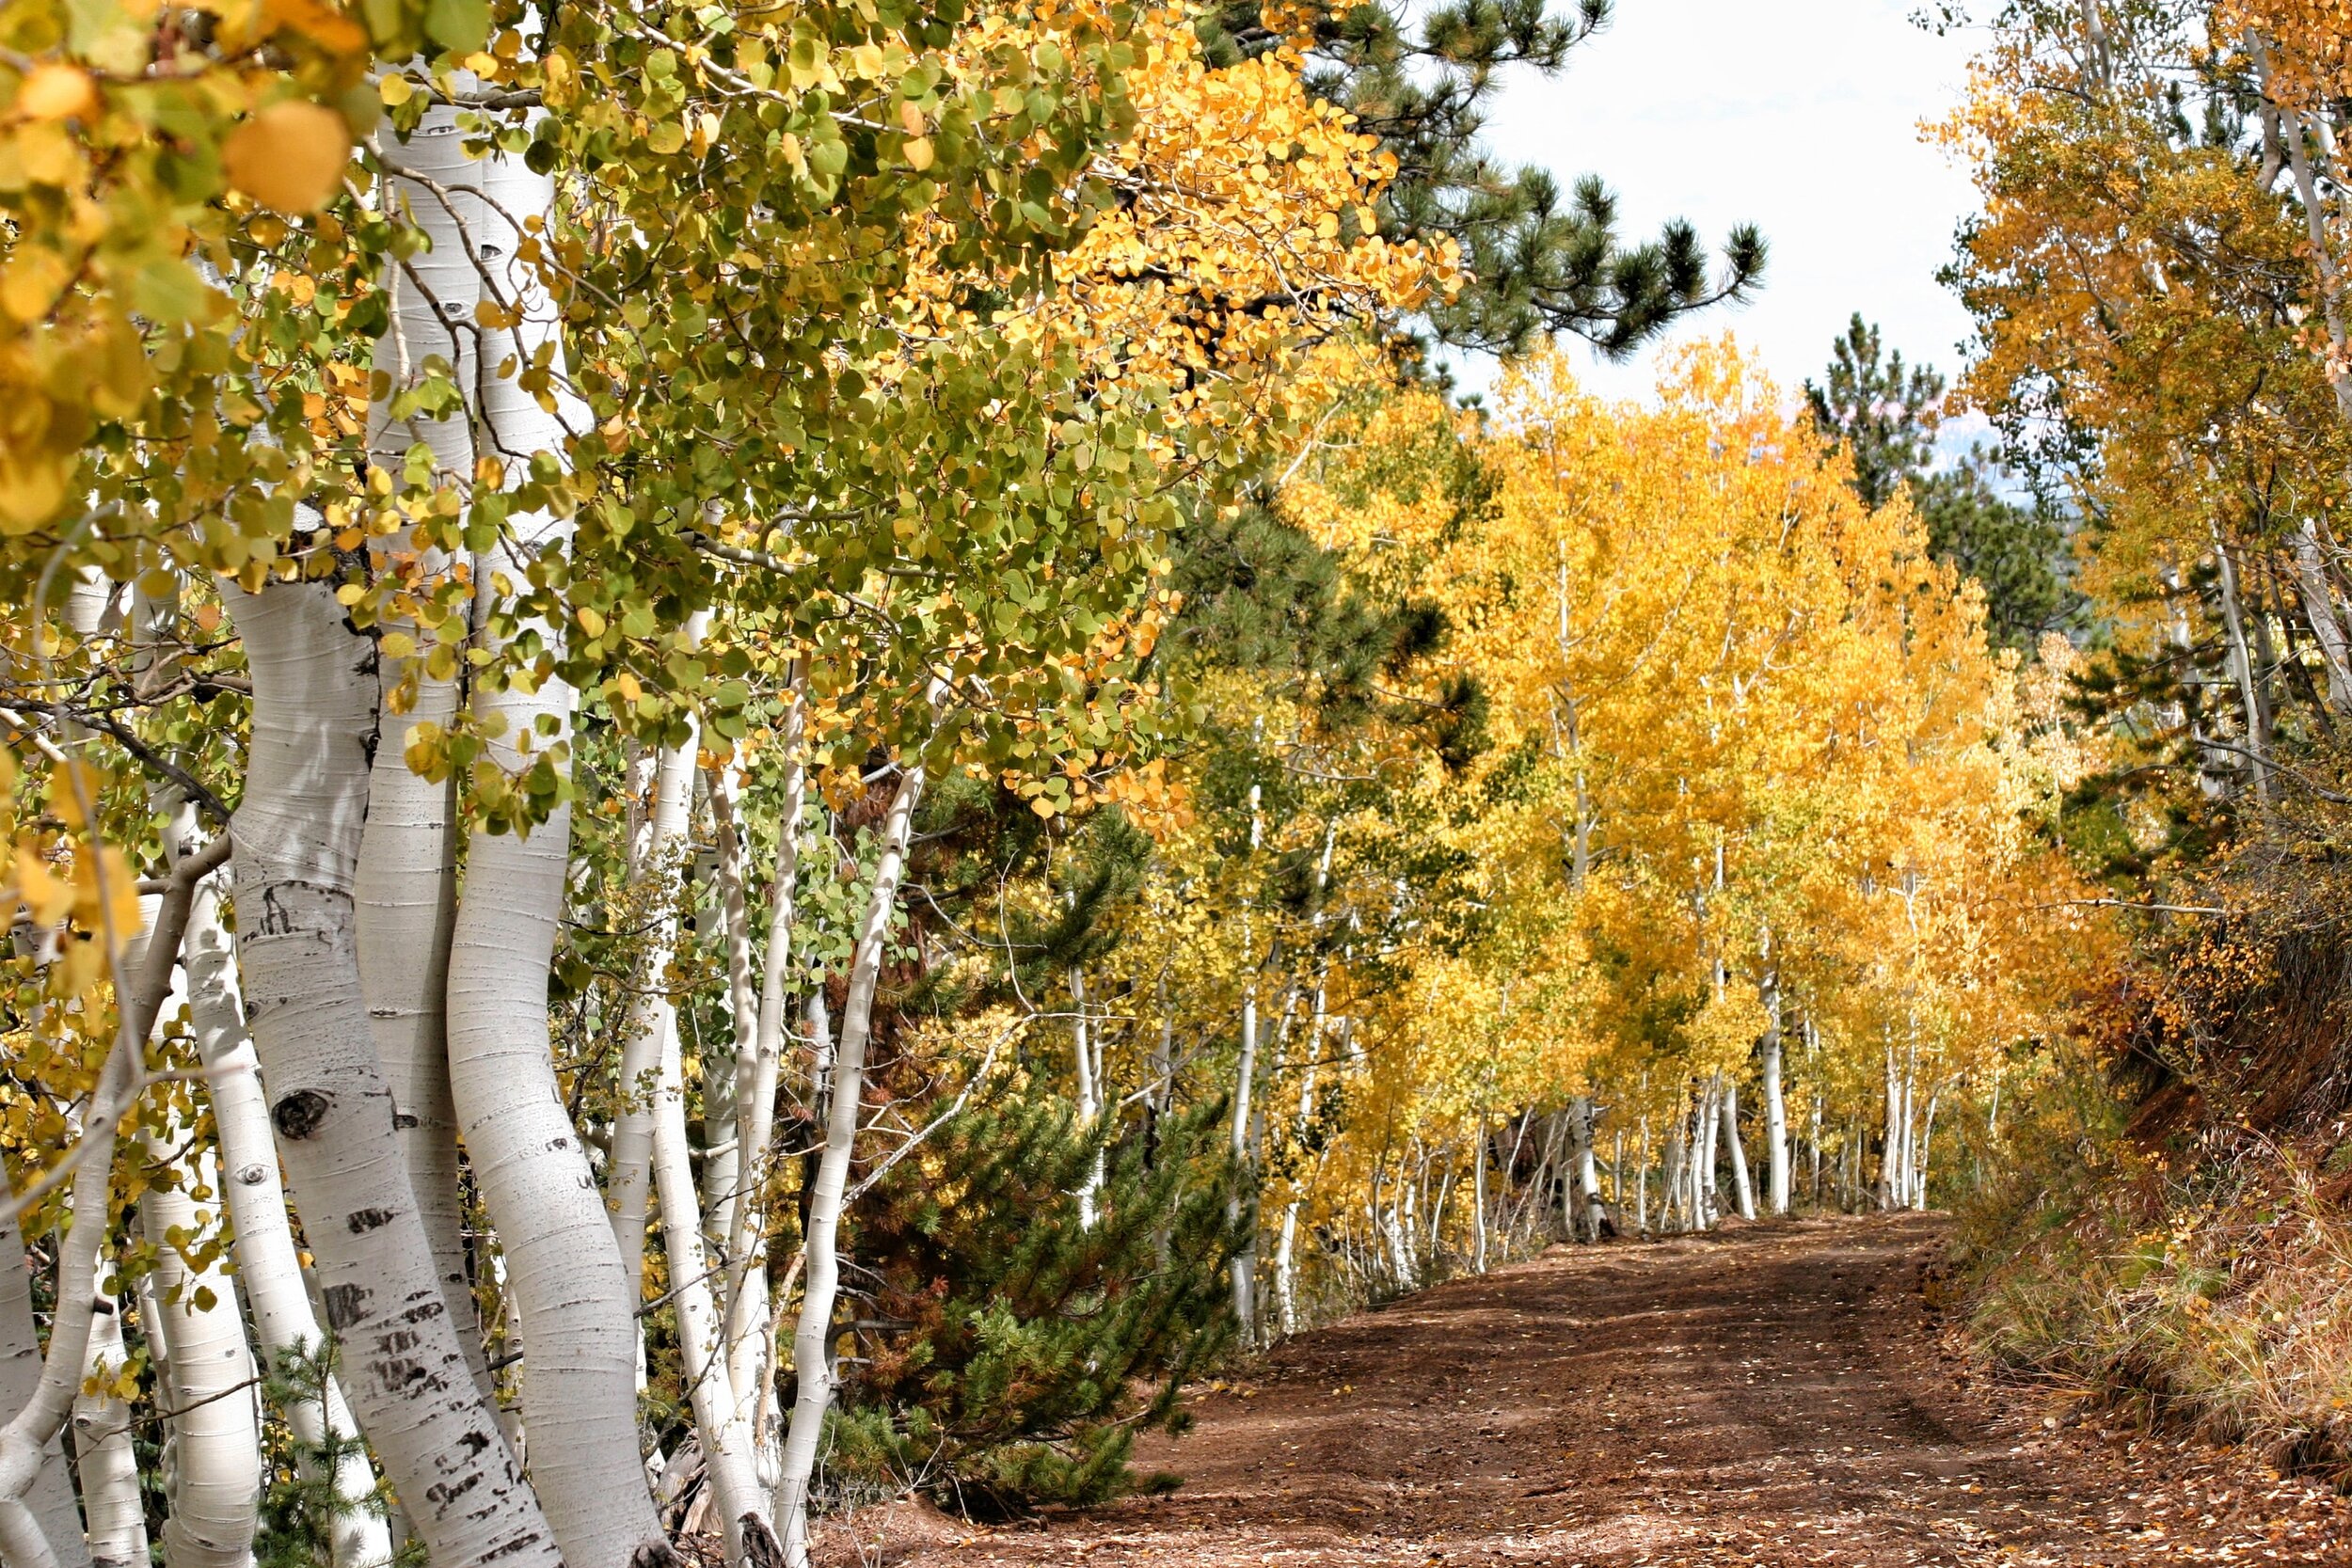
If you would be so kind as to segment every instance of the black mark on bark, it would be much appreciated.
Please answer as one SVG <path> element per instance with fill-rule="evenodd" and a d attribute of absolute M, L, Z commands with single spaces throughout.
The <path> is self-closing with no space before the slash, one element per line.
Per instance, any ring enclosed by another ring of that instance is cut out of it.
<path fill-rule="evenodd" d="M 392 1211 L 381 1208 L 367 1208 L 354 1212 L 349 1217 L 347 1222 L 350 1232 L 355 1235 L 364 1234 L 389 1223 L 395 1217 Z"/>
<path fill-rule="evenodd" d="M 340 1333 L 359 1320 L 365 1311 L 370 1293 L 365 1288 L 353 1284 L 342 1284 L 327 1287 L 322 1293 L 329 1325 Z"/>
<path fill-rule="evenodd" d="M 289 1140 L 299 1141 L 307 1139 L 318 1131 L 332 1108 L 332 1101 L 325 1095 L 313 1090 L 297 1090 L 278 1101 L 273 1108 L 272 1120 L 278 1132 Z"/>

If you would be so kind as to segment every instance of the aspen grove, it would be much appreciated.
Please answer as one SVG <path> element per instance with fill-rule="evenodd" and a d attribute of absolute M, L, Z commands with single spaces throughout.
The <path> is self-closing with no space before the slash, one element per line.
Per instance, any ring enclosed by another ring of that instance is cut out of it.
<path fill-rule="evenodd" d="M 1918 498 L 1857 489 L 1857 451 L 1727 338 L 1681 352 L 1642 404 L 1586 394 L 1554 332 L 1624 351 L 1760 277 L 1760 241 L 1618 243 L 1606 192 L 1507 177 L 1473 146 L 1489 71 L 1552 69 L 1603 17 L 1470 0 L 1418 22 L 1304 6 L 1204 9 L 1087 0 L 520 4 L 518 0 L 14 0 L 0 14 L 0 764 L 11 945 L 0 958 L 0 1555 L 9 1568 L 808 1564 L 859 1501 L 916 1491 L 970 1510 L 1101 1501 L 1132 1488 L 1135 1433 L 1182 1427 L 1186 1383 L 1344 1309 L 1544 1247 L 1805 1212 L 1931 1208 L 2005 1160 L 2004 1122 L 2126 940 L 2068 840 L 2070 804 L 2122 744 L 2068 705 L 2087 667 L 2066 636 L 2003 647 L 1981 583 L 1937 553 Z M 2317 717 L 2352 702 L 2327 535 L 2243 517 L 2236 440 L 2293 439 L 2334 487 L 2348 391 L 2332 280 L 2322 344 L 2195 468 L 2230 531 L 2180 544 L 2132 499 L 2167 366 L 2081 351 L 2116 437 L 2118 546 L 2100 566 L 2236 639 L 2200 652 L 2199 764 L 2215 787 L 2271 790 L 2280 713 L 2246 648 L 2289 624 Z M 2270 124 L 2343 101 L 2328 17 L 2247 3 Z M 2238 275 L 2109 251 L 2110 283 L 2152 314 Z M 2094 214 L 2000 207 L 1975 243 L 1989 291 L 2019 256 Z M 1433 341 L 1510 351 L 1484 404 L 1453 397 L 1424 353 Z M 2073 295 L 2026 289 L 2008 315 L 2091 338 Z M 2280 268 L 2305 243 L 2266 211 L 2248 240 Z M 1955 136 L 2026 134 L 1992 110 Z M 2342 238 L 2311 209 L 2324 277 Z"/>

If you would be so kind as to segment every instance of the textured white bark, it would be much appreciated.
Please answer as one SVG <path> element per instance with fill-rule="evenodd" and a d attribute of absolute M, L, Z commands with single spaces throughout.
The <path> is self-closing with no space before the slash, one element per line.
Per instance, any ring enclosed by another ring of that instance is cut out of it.
<path fill-rule="evenodd" d="M 405 1172 L 360 983 L 353 892 L 378 699 L 372 657 L 325 582 L 273 582 L 258 594 L 228 593 L 253 679 L 252 736 L 246 792 L 233 826 L 241 963 L 255 1043 L 270 1092 L 273 1121 L 317 1272 L 329 1326 L 342 1342 L 347 1389 L 361 1425 L 437 1568 L 553 1568 L 560 1560 L 554 1539 L 471 1375 L 435 1273 L 431 1249 Z"/>
<path fill-rule="evenodd" d="M 1239 1052 L 1236 1065 L 1230 1147 L 1236 1188 L 1228 1207 L 1229 1221 L 1237 1230 L 1243 1226 L 1247 1202 L 1242 1191 L 1250 1178 L 1248 1139 L 1258 1050 L 1258 974 L 1252 929 L 1252 901 L 1245 895 L 1242 909 L 1244 985 Z M 1241 1341 L 1247 1346 L 1256 1341 L 1256 1224 L 1252 1212 L 1247 1237 L 1229 1265 L 1231 1298 Z M 1252 784 L 1249 794 L 1249 845 L 1252 875 L 1262 836 L 1261 786 Z"/>
<path fill-rule="evenodd" d="M 368 815 L 357 873 L 358 955 L 369 1014 L 390 1091 L 400 1147 L 434 1256 L 437 1279 L 469 1356 L 469 1370 L 486 1388 L 488 1377 L 480 1360 L 478 1315 L 468 1265 L 455 1114 L 449 1079 L 443 993 L 455 896 L 453 780 L 434 784 L 413 772 L 403 758 L 405 728 L 422 722 L 448 726 L 458 709 L 455 682 L 421 681 L 414 708 L 389 720 L 372 765 Z"/>
<path fill-rule="evenodd" d="M 742 1097 L 739 1138 L 743 1153 L 743 1197 L 735 1212 L 735 1229 L 726 1242 L 730 1271 L 736 1277 L 727 1293 L 726 1356 L 743 1418 L 751 1423 L 762 1477 L 772 1491 L 778 1456 L 769 1436 L 775 1410 L 775 1305 L 771 1305 L 764 1196 L 770 1182 L 774 1103 L 781 1073 L 789 1000 L 787 993 L 797 888 L 801 822 L 805 804 L 806 772 L 800 753 L 805 709 L 797 682 L 777 743 L 784 768 L 776 863 L 769 900 L 769 940 L 764 953 L 750 1084 Z"/>
<path fill-rule="evenodd" d="M 546 989 L 568 874 L 570 806 L 559 802 L 530 833 L 472 832 L 451 948 L 446 994 L 452 1087 L 470 1164 L 498 1239 L 523 1354 L 519 1394 L 532 1478 L 570 1568 L 606 1568 L 671 1559 L 646 1484 L 637 1433 L 635 1307 L 613 1229 L 580 1141 L 562 1101 L 550 1048 Z M 453 212 L 413 202 L 436 245 L 468 245 L 485 274 L 484 293 L 518 316 L 516 326 L 481 330 L 477 418 L 480 441 L 503 458 L 513 480 L 532 454 L 563 451 L 564 423 L 498 366 L 535 364 L 546 350 L 559 382 L 564 372 L 555 307 L 516 255 L 524 237 L 516 225 L 553 212 L 553 183 L 511 154 L 482 158 Z M 555 676 L 526 667 L 477 686 L 472 707 L 496 765 L 517 773 L 541 751 L 566 744 L 575 694 Z M 511 543 L 476 563 L 476 581 L 524 578 L 533 559 L 562 550 L 570 524 L 550 515 L 510 516 Z M 520 628 L 548 647 L 561 647 L 561 628 L 543 623 Z"/>
<path fill-rule="evenodd" d="M 711 803 L 716 850 L 715 868 L 727 986 L 730 1041 L 726 1056 L 707 1051 L 704 1063 L 706 1147 L 703 1181 L 706 1232 L 730 1264 L 745 1180 L 758 1180 L 758 1149 L 746 1149 L 742 1134 L 745 1106 L 756 1088 L 758 999 L 752 968 L 745 842 L 737 809 L 742 784 L 739 768 L 730 765 L 706 774 L 706 792 Z M 723 1266 L 718 1295 L 723 1319 L 729 1311 L 738 1274 Z"/>
<path fill-rule="evenodd" d="M 140 1198 L 140 1219 L 157 1257 L 149 1280 L 157 1322 L 151 1325 L 151 1340 L 161 1345 L 168 1373 L 170 1466 L 169 1511 L 161 1535 L 166 1568 L 241 1568 L 251 1561 L 261 1484 L 261 1447 L 255 1364 L 246 1341 L 234 1283 L 218 1259 L 192 1267 L 177 1243 L 194 1244 L 218 1218 L 221 1176 L 212 1149 L 196 1146 L 193 1128 L 178 1122 L 165 1133 L 148 1135 L 147 1158 L 174 1166 L 175 1182 Z M 210 1212 L 200 1212 L 193 1192 L 212 1194 Z"/>
<path fill-rule="evenodd" d="M 1754 1221 L 1757 1216 L 1754 1189 L 1739 1124 L 1737 1082 L 1726 1079 L 1722 1087 L 1720 1102 L 1723 1139 L 1727 1150 L 1732 1173 L 1737 1212 L 1743 1220 Z"/>
<path fill-rule="evenodd" d="M 32 1305 L 30 1262 L 14 1216 L 0 1213 L 0 1412 L 12 1417 L 33 1400 L 40 1379 L 41 1355 Z M 62 1441 L 54 1432 L 44 1444 L 36 1473 L 23 1504 L 59 1568 L 87 1568 L 89 1558 Z"/>
<path fill-rule="evenodd" d="M 72 1420 L 77 1469 L 85 1506 L 90 1553 L 95 1568 L 146 1568 L 150 1546 L 132 1438 L 130 1405 L 103 1386 L 98 1393 L 75 1392 Z M 119 1302 L 110 1293 L 95 1299 L 81 1381 L 110 1385 L 125 1366 L 126 1354 Z"/>
<path fill-rule="evenodd" d="M 275 1370 L 292 1354 L 315 1353 L 323 1341 L 292 1234 L 257 1055 L 246 1033 L 231 941 L 220 918 L 220 889 L 209 879 L 197 889 L 183 946 L 194 1030 L 217 1130 L 222 1191 L 231 1224 L 238 1285 L 266 1362 Z M 391 1543 L 388 1526 L 362 1506 L 376 1487 L 373 1464 L 362 1449 L 345 1454 L 334 1479 L 337 1495 L 351 1505 L 337 1521 L 332 1547 L 335 1568 L 370 1568 L 389 1561 Z M 316 1451 L 333 1435 L 346 1437 L 358 1432 L 340 1383 L 328 1383 L 325 1399 L 294 1401 L 282 1413 L 303 1449 Z"/>
<path fill-rule="evenodd" d="M 704 1244 L 698 1195 L 691 1169 L 677 1032 L 674 1014 L 665 1020 L 653 1101 L 656 1124 L 654 1164 L 676 1316 L 682 1360 L 697 1433 L 724 1533 L 729 1562 L 750 1568 L 771 1568 L 783 1558 L 757 1481 L 752 1431 L 727 1366 L 723 1322 L 709 1284 L 712 1272 Z"/>
<path fill-rule="evenodd" d="M 1089 1037 L 1088 1006 L 1083 973 L 1074 966 L 1067 974 L 1073 1000 L 1073 1045 L 1078 1123 L 1090 1136 L 1094 1133 L 1103 1109 L 1094 1046 Z M 1081 1227 L 1090 1231 L 1098 1221 L 1098 1196 L 1104 1179 L 1104 1150 L 1097 1147 L 1077 1194 Z"/>
<path fill-rule="evenodd" d="M 421 661 L 385 658 L 378 676 L 387 695 L 413 673 L 414 704 L 405 715 L 386 712 L 371 768 L 368 813 L 356 880 L 361 977 L 377 1048 L 391 1092 L 400 1146 L 433 1253 L 437 1279 L 476 1383 L 490 1391 L 465 1237 L 456 1115 L 449 1077 L 445 986 L 455 908 L 455 780 L 431 783 L 409 769 L 405 760 L 407 732 L 421 723 L 448 727 L 459 713 L 459 682 L 430 679 Z M 425 445 L 446 482 L 469 485 L 475 478 L 475 435 L 467 414 L 391 419 L 390 399 L 418 381 L 428 356 L 447 359 L 466 386 L 480 372 L 471 328 L 484 280 L 440 198 L 418 181 L 391 179 L 386 188 L 390 206 L 405 206 L 434 237 L 433 248 L 387 266 L 388 329 L 374 350 L 385 390 L 370 410 L 369 447 L 372 460 L 397 474 L 412 445 Z M 478 165 L 466 156 L 453 108 L 435 106 L 406 142 L 381 146 L 388 168 L 409 170 L 453 191 L 471 184 Z M 377 568 L 412 571 L 421 585 L 447 569 L 437 551 L 420 557 L 403 536 L 375 548 Z M 384 627 L 430 644 L 434 633 L 394 613 Z"/>
<path fill-rule="evenodd" d="M 649 814 L 639 875 L 663 879 L 661 915 L 655 921 L 624 1020 L 619 1071 L 623 1105 L 614 1126 L 607 1172 L 607 1201 L 627 1282 L 627 1300 L 643 1300 L 643 1259 L 649 1214 L 655 1123 L 654 1088 L 674 1008 L 665 990 L 677 939 L 678 872 L 687 839 L 698 734 L 691 730 L 683 743 L 661 752 L 654 776 L 654 802 Z"/>
<path fill-rule="evenodd" d="M 1296 1234 L 1304 1194 L 1296 1178 L 1285 1207 L 1278 1242 L 1275 1275 L 1281 1333 L 1296 1333 L 1299 1322 L 1296 1305 Z M 1327 1036 L 1327 986 L 1319 978 L 1313 996 L 1307 1059 L 1302 1067 L 1295 1132 L 1302 1145 L 1310 1134 L 1316 1112 L 1316 1095 L 1321 1055 Z M 1483 1140 L 1481 1136 L 1479 1252 L 1482 1273 L 1485 1249 Z M 1319 1154 L 1315 1167 L 1319 1174 L 1323 1159 Z"/>
<path fill-rule="evenodd" d="M 1786 1215 L 1790 1207 L 1790 1152 L 1783 1079 L 1783 1037 L 1777 984 L 1767 980 L 1764 999 L 1769 1021 L 1760 1046 L 1760 1072 L 1765 1103 L 1765 1132 L 1767 1146 L 1769 1210 L 1773 1215 Z"/>
<path fill-rule="evenodd" d="M 823 1148 L 808 1203 L 803 1291 L 794 1339 L 796 1400 L 782 1455 L 775 1513 L 787 1568 L 809 1568 L 808 1503 L 819 1440 L 835 1385 L 832 1353 L 832 1323 L 838 1287 L 838 1227 L 862 1107 L 865 1057 L 885 942 L 900 883 L 915 805 L 925 782 L 921 766 L 903 769 L 882 825 L 880 854 L 855 948 L 834 1060 Z"/>

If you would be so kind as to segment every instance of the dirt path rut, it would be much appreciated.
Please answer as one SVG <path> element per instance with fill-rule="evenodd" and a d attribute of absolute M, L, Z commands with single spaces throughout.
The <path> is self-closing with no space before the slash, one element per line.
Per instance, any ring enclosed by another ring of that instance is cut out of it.
<path fill-rule="evenodd" d="M 2274 1478 L 2242 1455 L 2074 1424 L 2049 1394 L 1978 1383 L 1940 1338 L 1922 1295 L 1923 1268 L 1940 1251 L 1940 1221 L 1907 1217 L 1760 1226 L 1705 1239 L 1571 1250 L 1433 1290 L 1283 1344 L 1239 1387 L 1203 1395 L 1191 1434 L 1143 1446 L 1138 1465 L 1184 1476 L 1176 1494 L 971 1534 L 968 1527 L 890 1560 L 937 1568 L 987 1564 L 1555 1564 L 1565 1568 L 1697 1568 L 1702 1565 L 2352 1563 L 2352 1507 L 2317 1486 Z"/>

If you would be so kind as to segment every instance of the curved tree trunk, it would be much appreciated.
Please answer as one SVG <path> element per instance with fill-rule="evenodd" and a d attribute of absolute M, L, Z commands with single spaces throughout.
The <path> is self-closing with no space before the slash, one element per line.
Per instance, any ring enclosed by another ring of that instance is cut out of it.
<path fill-rule="evenodd" d="M 32 1306 L 31 1273 L 24 1243 L 14 1216 L 0 1212 L 0 1410 L 11 1415 L 26 1406 L 34 1397 L 40 1377 L 41 1354 Z M 24 1503 L 59 1568 L 89 1568 L 83 1526 L 61 1439 L 53 1432 L 43 1446 L 37 1472 Z"/>
<path fill-rule="evenodd" d="M 637 1431 L 637 1327 L 623 1259 L 581 1140 L 562 1101 L 550 1048 L 547 983 L 565 898 L 570 832 L 569 803 L 560 800 L 529 833 L 478 830 L 469 836 L 465 879 L 452 940 L 446 995 L 452 1086 L 471 1168 L 499 1242 L 523 1355 L 519 1392 L 531 1475 L 571 1568 L 610 1568 L 671 1559 L 647 1487 Z M 480 194 L 462 196 L 446 224 L 428 224 L 437 241 L 469 245 L 485 269 L 484 295 L 513 315 L 516 325 L 482 330 L 481 363 L 532 365 L 546 352 L 558 383 L 564 375 L 556 308 L 516 256 L 524 238 L 517 223 L 553 211 L 553 182 L 504 153 L 473 166 Z M 574 692 L 542 665 L 482 670 L 471 704 L 494 764 L 514 775 L 568 741 Z M 478 377 L 481 425 L 517 482 L 529 454 L 562 451 L 565 430 L 512 374 Z M 526 578 L 537 558 L 561 552 L 570 525 L 560 516 L 515 515 L 506 553 L 476 561 L 475 582 Z M 540 623 L 518 629 L 560 649 L 561 629 Z"/>
<path fill-rule="evenodd" d="M 554 1539 L 472 1376 L 442 1295 L 428 1239 L 405 1168 L 359 977 L 353 890 L 378 699 L 370 646 L 351 627 L 328 583 L 295 581 L 227 595 L 245 644 L 253 685 L 252 735 L 246 787 L 232 828 L 240 925 L 238 939 L 253 1037 L 268 1085 L 272 1120 L 316 1267 L 329 1326 L 341 1341 L 352 1404 L 435 1568 L 553 1568 L 561 1560 Z"/>
<path fill-rule="evenodd" d="M 204 1067 L 217 1133 L 222 1192 L 230 1220 L 238 1284 L 266 1363 L 277 1370 L 290 1354 L 316 1354 L 323 1342 L 292 1233 L 256 1053 L 246 1029 L 231 941 L 220 918 L 220 890 L 209 878 L 197 891 L 183 948 L 197 1047 Z M 389 1561 L 392 1547 L 386 1523 L 365 1508 L 375 1488 L 374 1469 L 364 1449 L 354 1444 L 338 1465 L 334 1491 L 348 1506 L 335 1520 L 332 1546 L 334 1568 L 371 1568 Z M 357 1433 L 340 1381 L 328 1381 L 323 1400 L 294 1400 L 282 1412 L 297 1443 L 310 1453 Z"/>
<path fill-rule="evenodd" d="M 787 1568 L 808 1568 L 808 1502 L 819 1441 L 835 1386 L 832 1354 L 832 1323 L 838 1285 L 837 1234 L 862 1108 L 864 1067 L 874 997 L 925 770 L 919 765 L 904 768 L 883 821 L 881 851 L 856 945 L 833 1066 L 823 1149 L 808 1207 L 803 1302 L 795 1331 L 796 1401 L 782 1456 L 776 1512 Z"/>
<path fill-rule="evenodd" d="M 160 1335 L 151 1332 L 151 1347 L 159 1340 L 167 1368 L 172 1451 L 170 1510 L 161 1533 L 165 1568 L 241 1568 L 251 1562 L 261 1487 L 261 1442 L 255 1365 L 247 1344 L 234 1283 L 217 1257 L 200 1267 L 191 1265 L 179 1247 L 193 1243 L 202 1227 L 194 1192 L 220 1193 L 220 1171 L 211 1149 L 196 1148 L 194 1128 L 177 1120 L 166 1135 L 148 1135 L 147 1157 L 176 1166 L 177 1181 L 162 1190 L 150 1190 L 140 1200 L 141 1222 L 157 1257 L 149 1280 Z"/>
<path fill-rule="evenodd" d="M 650 1210 L 653 1149 L 656 1127 L 655 1087 L 663 1048 L 663 1033 L 675 1012 L 665 990 L 677 939 L 680 861 L 686 845 L 698 736 L 691 726 L 684 742 L 662 752 L 654 777 L 654 803 L 648 818 L 638 875 L 662 879 L 663 892 L 623 1021 L 619 1069 L 622 1107 L 613 1128 L 607 1185 L 612 1229 L 623 1262 L 630 1302 L 643 1300 L 644 1253 Z"/>
<path fill-rule="evenodd" d="M 84 1387 L 74 1394 L 72 1421 L 76 1465 L 87 1519 L 88 1544 L 94 1568 L 146 1568 L 151 1555 L 137 1465 L 132 1440 L 130 1405 L 110 1387 L 128 1361 L 118 1302 L 111 1294 L 96 1297 L 81 1379 Z"/>
<path fill-rule="evenodd" d="M 725 1355 L 723 1325 L 709 1283 L 711 1270 L 703 1241 L 700 1205 L 691 1169 L 684 1104 L 683 1075 L 674 1011 L 662 1020 L 662 1045 L 655 1091 L 655 1167 L 669 1267 L 673 1277 L 683 1370 L 725 1538 L 729 1563 L 754 1568 L 771 1568 L 782 1557 L 757 1481 L 752 1433 L 736 1392 Z"/>

